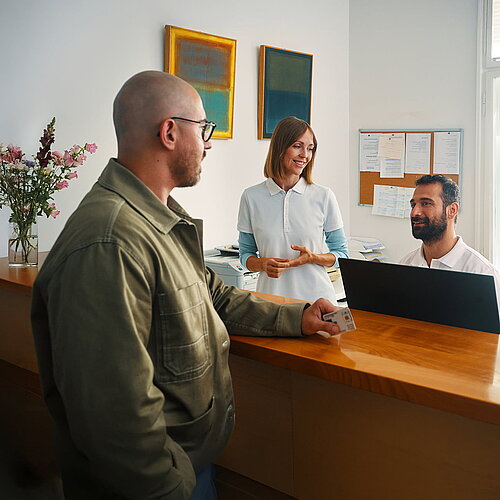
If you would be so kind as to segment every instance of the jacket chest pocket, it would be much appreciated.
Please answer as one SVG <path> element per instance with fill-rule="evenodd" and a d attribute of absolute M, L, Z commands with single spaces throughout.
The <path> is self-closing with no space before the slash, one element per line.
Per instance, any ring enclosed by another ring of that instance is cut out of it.
<path fill-rule="evenodd" d="M 164 369 L 159 374 L 161 381 L 171 383 L 189 381 L 203 376 L 211 365 L 206 310 L 201 291 L 202 282 L 197 282 L 184 288 L 159 294 L 158 299 L 159 304 L 160 330 L 158 337 L 159 344 L 158 348 Z"/>

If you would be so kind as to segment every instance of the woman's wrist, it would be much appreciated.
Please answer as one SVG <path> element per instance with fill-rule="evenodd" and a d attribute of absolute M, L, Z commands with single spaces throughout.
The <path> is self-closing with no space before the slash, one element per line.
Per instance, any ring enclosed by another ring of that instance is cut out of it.
<path fill-rule="evenodd" d="M 246 262 L 246 266 L 249 271 L 256 272 L 260 272 L 262 271 L 261 266 L 261 259 L 255 256 L 249 256 Z"/>

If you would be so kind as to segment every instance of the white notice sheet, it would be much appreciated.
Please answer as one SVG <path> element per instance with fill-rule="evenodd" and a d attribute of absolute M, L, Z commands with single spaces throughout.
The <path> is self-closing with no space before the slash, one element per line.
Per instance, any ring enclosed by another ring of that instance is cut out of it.
<path fill-rule="evenodd" d="M 430 153 L 431 133 L 407 133 L 406 138 L 406 157 L 405 172 L 408 173 L 425 175 L 430 173 Z"/>
<path fill-rule="evenodd" d="M 404 133 L 386 133 L 379 138 L 378 156 L 396 159 L 401 159 L 403 155 L 404 149 Z"/>
<path fill-rule="evenodd" d="M 379 143 L 378 154 L 380 161 L 380 178 L 403 178 L 404 176 L 405 154 L 405 133 L 387 133 L 379 138 Z"/>
<path fill-rule="evenodd" d="M 433 174 L 443 174 L 447 175 L 452 174 L 459 174 L 460 150 L 461 136 L 461 132 L 455 131 L 457 132 L 434 132 L 434 155 Z"/>
<path fill-rule="evenodd" d="M 395 158 L 386 158 L 382 157 L 380 160 L 380 178 L 404 178 L 404 158 L 399 159 Z"/>
<path fill-rule="evenodd" d="M 414 188 L 409 188 L 396 186 L 374 185 L 374 200 L 372 210 L 372 215 L 377 215 L 404 218 L 409 218 L 411 209 L 410 205 L 410 201 L 413 195 Z"/>
<path fill-rule="evenodd" d="M 379 137 L 383 134 L 377 133 L 360 133 L 359 140 L 359 171 L 365 171 L 380 172 L 380 163 L 378 155 L 378 151 Z"/>

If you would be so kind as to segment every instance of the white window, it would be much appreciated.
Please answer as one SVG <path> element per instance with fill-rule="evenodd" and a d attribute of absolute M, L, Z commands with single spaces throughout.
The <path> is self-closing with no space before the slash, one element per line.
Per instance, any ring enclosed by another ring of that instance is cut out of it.
<path fill-rule="evenodd" d="M 476 195 L 477 220 L 476 229 L 476 244 L 478 249 L 498 267 L 500 267 L 500 0 L 480 0 L 479 5 L 478 68 L 479 110 L 478 125 Z"/>

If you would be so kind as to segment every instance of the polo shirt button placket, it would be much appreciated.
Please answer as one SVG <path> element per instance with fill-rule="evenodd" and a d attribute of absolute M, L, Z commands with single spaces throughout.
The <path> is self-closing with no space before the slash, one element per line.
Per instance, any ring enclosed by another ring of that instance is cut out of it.
<path fill-rule="evenodd" d="M 288 233 L 289 231 L 289 219 L 288 215 L 289 207 L 289 202 L 291 193 L 291 189 L 285 195 L 284 201 L 283 220 L 284 233 Z"/>

